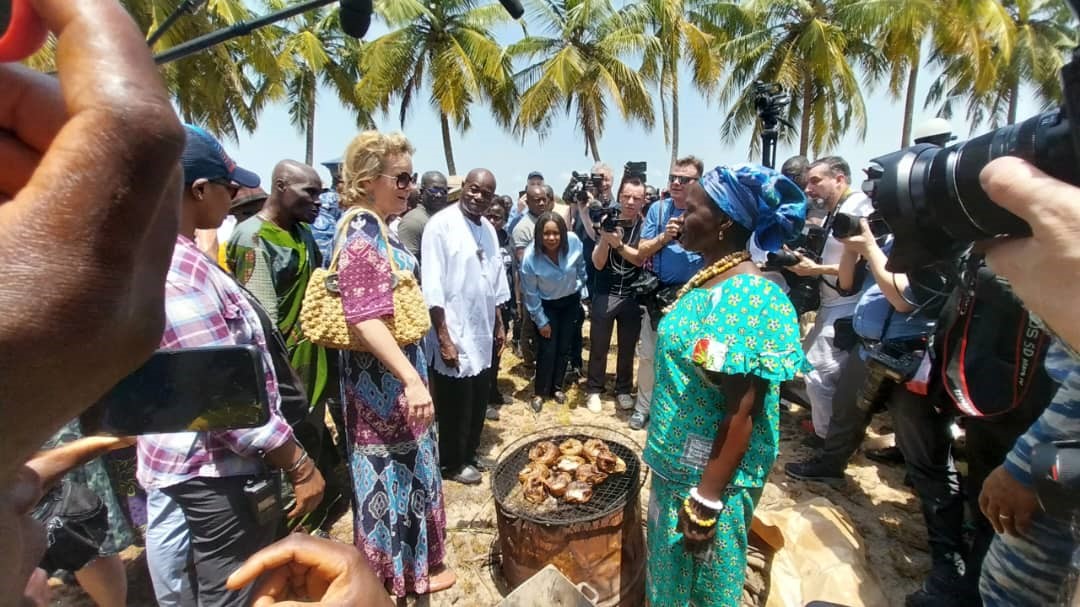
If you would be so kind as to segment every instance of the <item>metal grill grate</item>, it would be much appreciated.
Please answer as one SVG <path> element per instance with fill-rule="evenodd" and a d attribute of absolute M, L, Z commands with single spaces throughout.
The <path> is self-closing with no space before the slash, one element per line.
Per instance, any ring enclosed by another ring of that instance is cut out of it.
<path fill-rule="evenodd" d="M 628 437 L 602 427 L 577 426 L 552 428 L 529 435 L 518 440 L 504 451 L 492 475 L 492 488 L 497 505 L 509 515 L 538 523 L 562 525 L 580 523 L 603 517 L 622 508 L 626 503 L 640 488 L 641 465 L 637 454 L 627 444 L 635 444 Z M 593 487 L 592 499 L 584 504 L 571 504 L 560 501 L 556 507 L 548 508 L 528 502 L 523 499 L 511 499 L 515 494 L 520 498 L 518 473 L 528 462 L 528 450 L 538 442 L 549 440 L 557 444 L 569 438 L 575 438 L 583 442 L 595 438 L 605 441 L 612 452 L 622 458 L 627 464 L 626 473 L 609 475 L 605 481 Z"/>

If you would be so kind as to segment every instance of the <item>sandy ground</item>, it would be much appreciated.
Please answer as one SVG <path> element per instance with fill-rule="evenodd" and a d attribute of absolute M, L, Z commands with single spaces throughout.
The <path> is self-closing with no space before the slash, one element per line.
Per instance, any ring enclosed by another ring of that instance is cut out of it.
<path fill-rule="evenodd" d="M 796 407 L 782 415 L 780 455 L 762 499 L 762 504 L 791 503 L 820 495 L 828 498 L 846 512 L 865 541 L 869 565 L 878 578 L 889 605 L 902 605 L 905 595 L 917 589 L 929 566 L 925 531 L 916 498 L 903 483 L 903 468 L 880 466 L 857 454 L 847 470 L 847 484 L 839 489 L 787 479 L 783 472 L 784 463 L 803 460 L 810 452 L 799 443 L 803 435 L 798 423 L 810 413 Z M 410 598 L 398 604 L 444 606 L 496 605 L 509 591 L 496 566 L 495 506 L 490 487 L 490 473 L 485 473 L 484 483 L 472 487 L 449 482 L 444 485 L 448 524 L 448 563 L 457 573 L 460 581 L 451 589 L 428 597 Z M 603 413 L 593 414 L 584 407 L 584 396 L 576 386 L 568 390 L 569 402 L 562 406 L 550 401 L 540 414 L 534 414 L 527 404 L 531 393 L 523 366 L 509 350 L 503 358 L 499 382 L 503 394 L 513 397 L 513 403 L 501 407 L 501 420 L 485 425 L 480 454 L 482 462 L 493 466 L 505 447 L 521 436 L 547 427 L 592 424 L 619 430 L 643 446 L 646 432 L 630 430 L 626 424 L 630 412 L 616 411 L 613 395 L 605 395 Z M 141 550 L 133 547 L 124 554 L 129 573 L 129 605 L 144 606 L 155 605 Z M 92 604 L 77 586 L 55 583 L 54 605 L 81 607 Z M 351 517 L 345 517 L 334 528 L 333 535 L 344 542 L 352 542 Z M 863 447 L 880 446 L 886 439 L 872 431 Z M 609 356 L 609 386 L 614 372 L 613 356 Z M 879 417 L 873 428 L 880 430 L 883 419 Z M 642 508 L 647 504 L 647 493 L 642 495 Z"/>

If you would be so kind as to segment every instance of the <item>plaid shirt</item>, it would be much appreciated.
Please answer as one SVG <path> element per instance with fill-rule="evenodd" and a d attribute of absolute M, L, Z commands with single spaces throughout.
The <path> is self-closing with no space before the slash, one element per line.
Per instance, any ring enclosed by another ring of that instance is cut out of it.
<path fill-rule="evenodd" d="M 273 365 L 259 320 L 241 289 L 230 277 L 199 250 L 190 238 L 178 236 L 166 282 L 166 327 L 159 347 L 165 349 L 244 344 L 255 344 L 262 352 L 270 404 L 270 421 L 259 428 L 209 432 L 189 432 L 138 436 L 137 479 L 146 488 L 164 488 L 198 477 L 223 477 L 256 474 L 264 469 L 262 455 L 292 439 L 294 433 L 279 412 L 280 396 Z"/>

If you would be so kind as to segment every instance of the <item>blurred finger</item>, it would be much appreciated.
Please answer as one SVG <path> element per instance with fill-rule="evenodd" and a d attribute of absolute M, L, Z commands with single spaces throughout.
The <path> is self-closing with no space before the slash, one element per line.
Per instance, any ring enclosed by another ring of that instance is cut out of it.
<path fill-rule="evenodd" d="M 1036 235 L 1058 232 L 1064 226 L 1072 227 L 1072 234 L 1080 230 L 1080 211 L 1075 203 L 1078 193 L 1077 188 L 1051 177 L 1027 161 L 1014 157 L 1002 157 L 991 162 L 980 172 L 980 181 L 983 188 L 994 202 L 1025 220 Z"/>
<path fill-rule="evenodd" d="M 66 106 L 57 79 L 17 64 L 0 64 L 0 128 L 10 132 L 19 141 L 40 153 L 45 151 L 68 117 Z"/>
<path fill-rule="evenodd" d="M 1030 529 L 1033 513 L 1032 511 L 1027 511 L 1022 513 L 1014 513 L 1014 528 L 1017 534 L 1018 535 L 1026 533 Z"/>
<path fill-rule="evenodd" d="M 254 597 L 253 607 L 262 607 L 265 605 L 274 605 L 276 600 L 284 597 L 288 587 L 289 577 L 289 573 L 287 567 L 280 567 L 271 571 L 261 579 L 251 595 Z"/>

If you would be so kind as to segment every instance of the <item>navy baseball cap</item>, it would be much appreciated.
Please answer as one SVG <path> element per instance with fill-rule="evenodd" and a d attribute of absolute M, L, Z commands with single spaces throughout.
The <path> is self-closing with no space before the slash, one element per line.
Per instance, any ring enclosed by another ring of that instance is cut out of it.
<path fill-rule="evenodd" d="M 257 188 L 260 184 L 260 179 L 258 175 L 237 165 L 227 154 L 218 140 L 200 127 L 185 125 L 187 138 L 181 159 L 184 172 L 184 182 L 187 186 L 199 179 L 212 180 L 226 178 L 242 187 Z"/>
<path fill-rule="evenodd" d="M 528 174 L 527 179 L 533 179 L 535 178 L 543 180 L 544 178 L 541 172 L 537 171 L 533 171 Z"/>

